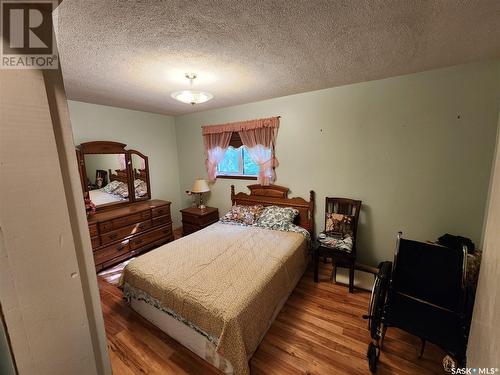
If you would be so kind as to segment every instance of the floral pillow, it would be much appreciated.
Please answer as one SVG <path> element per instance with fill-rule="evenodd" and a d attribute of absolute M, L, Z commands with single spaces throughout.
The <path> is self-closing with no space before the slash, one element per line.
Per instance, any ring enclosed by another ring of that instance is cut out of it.
<path fill-rule="evenodd" d="M 300 212 L 296 209 L 289 207 L 268 206 L 264 208 L 264 209 L 261 215 L 256 224 L 261 227 L 271 229 L 285 230 L 291 224 L 292 224 L 295 218 Z"/>
<path fill-rule="evenodd" d="M 325 232 L 328 232 L 340 234 L 344 236 L 353 236 L 353 230 L 354 216 L 350 215 L 346 215 L 334 213 L 326 213 L 326 219 Z"/>
<path fill-rule="evenodd" d="M 261 214 L 264 208 L 262 205 L 247 206 L 239 205 L 234 205 L 229 212 L 220 219 L 221 222 L 242 224 L 247 225 L 253 225 L 257 221 Z"/>
<path fill-rule="evenodd" d="M 102 191 L 107 193 L 112 194 L 114 191 L 115 190 L 120 187 L 121 182 L 114 180 L 116 181 L 112 181 L 102 188 Z"/>

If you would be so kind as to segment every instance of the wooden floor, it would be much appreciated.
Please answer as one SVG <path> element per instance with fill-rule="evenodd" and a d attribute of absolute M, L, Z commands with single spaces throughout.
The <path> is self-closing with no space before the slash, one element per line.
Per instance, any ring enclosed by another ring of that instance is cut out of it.
<path fill-rule="evenodd" d="M 348 294 L 346 286 L 333 284 L 328 280 L 331 270 L 331 264 L 321 264 L 320 283 L 314 284 L 311 268 L 303 277 L 266 335 L 250 362 L 252 374 L 369 374 L 366 356 L 367 346 L 370 340 L 365 321 L 361 317 L 366 311 L 370 293 L 356 290 L 354 294 Z M 107 277 L 114 282 L 121 271 L 118 266 L 110 275 L 99 276 L 99 283 L 110 356 L 114 375 L 144 374 L 218 374 L 218 370 L 202 360 L 131 310 L 122 300 L 122 293 L 116 286 L 105 281 Z M 444 353 L 432 344 L 427 344 L 423 359 L 418 359 L 420 340 L 397 329 L 389 327 L 380 359 L 378 374 L 444 374 L 441 363 Z"/>

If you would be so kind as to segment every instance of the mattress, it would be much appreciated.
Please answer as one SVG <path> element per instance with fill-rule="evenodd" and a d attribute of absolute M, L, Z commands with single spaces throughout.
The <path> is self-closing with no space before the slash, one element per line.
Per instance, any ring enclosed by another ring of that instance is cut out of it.
<path fill-rule="evenodd" d="M 262 339 L 270 324 L 304 272 L 307 262 L 307 241 L 302 234 L 251 227 L 217 223 L 193 234 L 156 249 L 130 262 L 125 269 L 121 281 L 125 297 L 141 315 L 148 315 L 142 307 L 146 304 L 193 331 L 204 339 L 196 344 L 201 350 L 194 350 L 195 345 L 182 339 L 192 335 L 180 334 L 175 338 L 200 356 L 228 373 L 249 374 L 248 361 Z M 158 326 L 162 324 L 158 319 L 144 316 Z M 166 328 L 159 327 L 167 330 L 167 335 L 176 336 Z M 216 357 L 212 362 L 206 357 Z"/>

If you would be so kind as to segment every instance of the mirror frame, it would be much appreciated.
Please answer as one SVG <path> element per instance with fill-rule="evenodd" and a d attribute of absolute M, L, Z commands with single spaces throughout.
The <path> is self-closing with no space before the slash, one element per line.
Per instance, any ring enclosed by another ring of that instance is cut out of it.
<path fill-rule="evenodd" d="M 85 164 L 85 155 L 90 154 L 125 154 L 128 184 L 129 200 L 125 202 L 120 202 L 95 208 L 97 211 L 101 211 L 123 206 L 129 205 L 135 202 L 148 200 L 151 199 L 150 177 L 148 157 L 136 150 L 125 150 L 126 144 L 110 141 L 93 141 L 83 143 L 76 147 L 76 152 L 83 194 L 84 198 L 89 194 L 87 184 L 87 178 Z M 136 154 L 145 159 L 145 168 L 147 171 L 147 181 L 146 181 L 148 192 L 147 196 L 136 199 L 135 195 L 134 180 L 134 174 L 132 162 L 132 153 Z"/>
<path fill-rule="evenodd" d="M 151 198 L 150 181 L 150 177 L 148 157 L 140 152 L 136 150 L 130 150 L 126 152 L 130 153 L 129 154 L 130 164 L 130 168 L 132 177 L 131 182 L 132 180 L 132 185 L 133 191 L 134 201 L 141 201 L 150 200 Z M 144 159 L 145 163 L 146 177 L 147 191 L 147 195 L 143 197 L 139 198 L 135 198 L 135 188 L 133 184 L 134 184 L 135 178 L 135 169 L 133 163 L 132 156 L 133 154 L 137 155 L 143 159 Z"/>

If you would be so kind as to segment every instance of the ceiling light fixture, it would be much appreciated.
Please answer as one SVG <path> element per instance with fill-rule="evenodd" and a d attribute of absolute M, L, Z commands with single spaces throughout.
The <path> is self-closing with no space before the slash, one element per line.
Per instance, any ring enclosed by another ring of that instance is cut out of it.
<path fill-rule="evenodd" d="M 206 102 L 212 99 L 213 95 L 210 93 L 201 91 L 191 90 L 180 90 L 182 91 L 172 92 L 171 97 L 181 102 L 192 105 L 199 104 Z M 197 75 L 193 73 L 186 73 L 185 76 L 190 82 L 191 87 L 193 85 L 193 81 L 197 78 Z"/>

